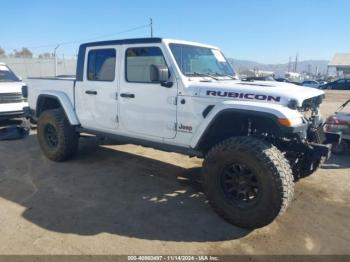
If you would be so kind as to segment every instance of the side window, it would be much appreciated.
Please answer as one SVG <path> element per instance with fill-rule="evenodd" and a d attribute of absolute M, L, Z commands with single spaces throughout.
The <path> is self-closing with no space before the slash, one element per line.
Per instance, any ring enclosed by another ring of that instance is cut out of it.
<path fill-rule="evenodd" d="M 337 81 L 337 84 L 344 84 L 345 83 L 345 79 L 341 79 Z"/>
<path fill-rule="evenodd" d="M 97 50 L 93 50 L 89 51 L 88 56 L 87 79 L 91 81 L 114 81 L 115 77 L 116 55 L 116 49 L 99 49 Z"/>
<path fill-rule="evenodd" d="M 166 65 L 166 63 L 162 52 L 160 48 L 156 47 L 141 47 L 139 48 L 128 48 L 126 51 L 126 79 L 128 82 L 151 83 L 150 76 L 150 65 Z"/>

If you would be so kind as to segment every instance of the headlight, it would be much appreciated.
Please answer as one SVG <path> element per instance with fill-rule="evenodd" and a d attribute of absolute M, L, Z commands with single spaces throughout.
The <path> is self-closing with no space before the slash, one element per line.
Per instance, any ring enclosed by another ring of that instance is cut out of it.
<path fill-rule="evenodd" d="M 22 95 L 24 98 L 28 98 L 28 86 L 24 85 L 26 86 L 22 86 Z"/>
<path fill-rule="evenodd" d="M 288 106 L 289 108 L 294 110 L 297 109 L 298 101 L 294 99 L 291 99 L 288 104 Z"/>

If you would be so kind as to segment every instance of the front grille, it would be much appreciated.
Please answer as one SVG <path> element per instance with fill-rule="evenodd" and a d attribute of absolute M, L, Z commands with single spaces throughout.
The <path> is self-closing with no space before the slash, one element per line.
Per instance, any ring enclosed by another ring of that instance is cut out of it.
<path fill-rule="evenodd" d="M 17 103 L 25 101 L 21 93 L 0 93 L 0 104 L 9 103 Z"/>
<path fill-rule="evenodd" d="M 307 109 L 314 109 L 319 107 L 319 106 L 322 102 L 325 97 L 324 95 L 320 95 L 320 96 L 313 97 L 305 100 L 304 101 L 302 105 L 302 107 L 304 110 Z"/>

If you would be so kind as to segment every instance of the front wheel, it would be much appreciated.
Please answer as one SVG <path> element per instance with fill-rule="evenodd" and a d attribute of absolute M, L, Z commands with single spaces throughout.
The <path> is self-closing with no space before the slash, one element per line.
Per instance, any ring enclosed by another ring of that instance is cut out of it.
<path fill-rule="evenodd" d="M 234 225 L 245 228 L 253 229 L 265 226 L 272 222 L 278 215 L 283 213 L 292 199 L 294 190 L 293 175 L 288 162 L 280 151 L 276 147 L 269 143 L 253 137 L 235 137 L 226 140 L 213 147 L 208 153 L 205 159 L 203 167 L 203 185 L 210 204 L 219 215 Z"/>
<path fill-rule="evenodd" d="M 73 157 L 77 151 L 78 145 L 78 141 L 79 137 L 73 126 L 71 126 L 66 117 L 64 113 L 61 109 L 51 109 L 43 112 L 40 116 L 37 127 L 37 134 L 39 143 L 42 150 L 46 157 L 53 161 L 61 162 L 69 159 Z"/>

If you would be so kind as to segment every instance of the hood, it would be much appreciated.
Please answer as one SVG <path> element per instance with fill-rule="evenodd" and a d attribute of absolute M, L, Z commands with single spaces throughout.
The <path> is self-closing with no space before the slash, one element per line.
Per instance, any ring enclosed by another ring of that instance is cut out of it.
<path fill-rule="evenodd" d="M 284 105 L 288 105 L 292 99 L 294 100 L 297 106 L 301 107 L 305 99 L 307 99 L 319 96 L 324 95 L 324 91 L 318 89 L 281 82 L 269 81 L 260 81 L 246 82 L 238 80 L 221 80 L 223 81 L 209 82 L 189 82 L 189 90 L 193 89 L 199 92 L 199 96 L 204 97 L 210 97 L 249 101 L 253 101 L 279 104 Z"/>
<path fill-rule="evenodd" d="M 21 93 L 22 91 L 22 86 L 26 85 L 22 82 L 0 82 L 0 93 Z"/>

